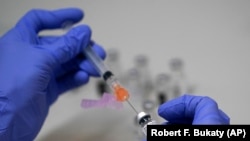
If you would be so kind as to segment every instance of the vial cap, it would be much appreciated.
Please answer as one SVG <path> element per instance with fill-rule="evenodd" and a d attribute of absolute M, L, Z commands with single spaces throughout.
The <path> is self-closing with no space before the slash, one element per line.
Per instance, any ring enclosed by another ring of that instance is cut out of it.
<path fill-rule="evenodd" d="M 138 112 L 137 118 L 137 122 L 140 124 L 146 120 L 152 117 L 148 114 L 144 112 L 140 112 L 139 114 Z"/>

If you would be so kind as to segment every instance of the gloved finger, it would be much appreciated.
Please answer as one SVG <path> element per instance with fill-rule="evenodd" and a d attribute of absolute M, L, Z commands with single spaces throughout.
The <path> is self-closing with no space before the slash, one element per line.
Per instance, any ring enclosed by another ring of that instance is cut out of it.
<path fill-rule="evenodd" d="M 73 71 L 81 70 L 80 69 L 79 64 L 82 62 L 83 58 L 84 57 L 79 55 L 81 54 L 77 55 L 76 57 L 65 63 L 60 65 L 59 67 L 58 65 L 58 69 L 57 67 L 55 73 L 56 73 L 56 77 L 58 78 L 64 75 Z"/>
<path fill-rule="evenodd" d="M 179 97 L 170 101 L 165 103 L 159 107 L 158 111 L 159 115 L 167 120 L 172 123 L 183 124 L 225 124 L 225 123 L 221 121 L 221 118 L 217 103 L 215 101 L 208 97 L 196 96 L 189 95 L 185 95 L 180 97 Z"/>
<path fill-rule="evenodd" d="M 193 122 L 193 124 L 228 124 L 228 122 L 225 122 L 224 117 L 221 116 L 221 110 L 219 110 L 218 105 L 214 100 L 208 97 L 203 97 L 199 102 L 197 105 L 195 115 Z"/>
<path fill-rule="evenodd" d="M 61 36 L 39 36 L 38 39 L 39 37 L 38 42 L 38 44 L 43 45 L 47 45 L 55 42 L 61 38 Z"/>
<path fill-rule="evenodd" d="M 230 119 L 228 115 L 226 113 L 219 109 L 220 114 L 224 123 L 226 124 L 230 124 Z"/>
<path fill-rule="evenodd" d="M 90 75 L 93 76 L 97 76 L 99 75 L 91 63 L 84 57 L 83 53 L 81 53 L 76 56 L 76 57 L 65 63 L 60 65 L 56 72 L 57 77 L 59 77 L 68 73 L 72 71 L 76 71 L 81 69 L 82 70 L 86 72 Z M 102 47 L 100 45 L 94 44 L 93 47 L 95 52 L 103 59 L 105 58 L 106 54 Z M 81 68 L 82 66 L 83 68 L 83 69 Z"/>
<path fill-rule="evenodd" d="M 186 110 L 187 109 L 186 107 L 185 98 L 188 96 L 183 96 L 176 98 L 169 101 L 161 105 L 158 109 L 158 114 L 169 122 L 176 124 L 176 123 L 181 124 L 191 124 L 193 119 L 193 114 L 191 114 L 187 115 Z"/>
<path fill-rule="evenodd" d="M 51 44 L 49 48 L 47 47 L 46 49 L 50 51 L 60 65 L 67 62 L 74 58 L 84 50 L 82 49 L 88 45 L 90 41 L 91 31 L 89 27 L 85 25 L 81 25 L 71 29 L 67 34 L 63 36 L 55 42 Z"/>
<path fill-rule="evenodd" d="M 80 67 L 80 69 L 84 70 L 86 72 L 90 75 L 93 76 L 100 76 L 98 73 L 98 72 L 91 62 L 88 60 L 83 60 L 85 61 L 81 62 Z M 106 56 L 106 53 L 104 49 L 99 45 L 95 43 L 92 47 L 93 47 L 94 52 L 98 54 L 96 55 L 98 55 L 104 60 Z"/>
<path fill-rule="evenodd" d="M 44 29 L 49 29 L 62 28 L 65 23 L 70 23 L 68 22 L 75 23 L 79 21 L 83 18 L 83 11 L 79 9 L 75 8 L 67 8 L 65 9 L 54 10 L 52 11 L 39 9 L 35 9 L 28 12 L 22 17 L 16 25 L 16 28 L 22 30 L 31 37 L 35 36 L 38 32 Z"/>
<path fill-rule="evenodd" d="M 69 90 L 77 87 L 87 83 L 89 80 L 89 75 L 85 72 L 80 70 L 80 71 L 73 72 L 66 75 L 58 79 L 58 84 L 59 94 L 63 93 Z"/>

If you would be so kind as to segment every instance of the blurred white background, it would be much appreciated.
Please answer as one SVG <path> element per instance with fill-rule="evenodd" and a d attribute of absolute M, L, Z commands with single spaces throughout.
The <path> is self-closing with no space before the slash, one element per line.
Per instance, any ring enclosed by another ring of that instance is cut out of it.
<path fill-rule="evenodd" d="M 8 29 L 15 25 L 18 19 L 29 10 L 34 8 L 51 9 L 55 9 L 69 7 L 77 7 L 84 10 L 85 16 L 81 23 L 87 24 L 91 27 L 93 32 L 92 36 L 94 40 L 100 44 L 105 48 L 115 48 L 119 50 L 120 54 L 122 67 L 125 70 L 133 66 L 135 56 L 139 54 L 143 54 L 147 56 L 149 60 L 150 70 L 153 76 L 163 72 L 169 72 L 168 64 L 170 59 L 177 57 L 183 59 L 185 63 L 185 71 L 189 81 L 197 86 L 194 95 L 205 95 L 214 98 L 218 103 L 220 108 L 230 116 L 232 124 L 250 124 L 250 115 L 249 111 L 250 105 L 250 62 L 250 0 L 146 0 L 59 0 L 23 0 L 19 1 L 13 0 L 0 0 L 0 35 L 4 34 Z M 125 135 L 128 133 L 116 133 L 116 132 L 124 130 L 122 125 L 129 123 L 133 116 L 126 113 L 126 109 L 123 111 L 105 110 L 84 110 L 80 108 L 80 102 L 83 97 L 88 98 L 94 98 L 95 94 L 92 79 L 89 85 L 85 86 L 61 96 L 51 108 L 49 115 L 37 139 L 42 141 L 47 140 L 60 140 L 61 135 L 66 140 L 85 140 L 89 141 L 96 140 L 112 140 L 121 141 L 124 139 L 118 138 L 120 134 Z M 108 134 L 105 128 L 112 125 L 116 125 Z M 85 138 L 81 137 L 85 134 L 89 134 Z M 62 32 L 55 31 L 55 35 Z M 105 122 L 101 122 L 101 116 Z M 53 135 L 54 139 L 48 138 Z M 117 136 L 112 136 L 115 132 Z"/>

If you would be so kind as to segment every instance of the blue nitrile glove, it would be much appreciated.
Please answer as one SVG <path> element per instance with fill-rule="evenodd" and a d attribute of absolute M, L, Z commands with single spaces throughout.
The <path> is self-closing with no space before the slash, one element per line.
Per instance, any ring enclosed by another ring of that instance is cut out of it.
<path fill-rule="evenodd" d="M 219 124 L 230 124 L 230 120 L 228 116 L 221 110 L 218 108 L 218 104 L 212 99 L 208 97 L 202 96 L 186 95 L 184 95 L 169 101 L 161 105 L 158 110 L 159 115 L 168 121 L 168 123 L 173 124 L 188 124 L 199 125 L 204 124 L 202 125 L 214 124 L 218 125 Z"/>
<path fill-rule="evenodd" d="M 75 23 L 81 20 L 83 16 L 83 12 L 81 10 L 73 8 L 52 11 L 40 10 L 33 10 L 29 12 L 9 31 L 0 39 L 0 141 L 32 141 L 38 133 L 47 115 L 50 106 L 57 98 L 61 93 L 86 83 L 88 82 L 90 74 L 96 76 L 97 71 L 95 71 L 93 66 L 89 62 L 85 60 L 82 51 L 90 42 L 91 35 L 91 31 L 89 27 L 85 25 L 80 25 L 73 28 L 64 35 L 60 36 L 39 36 L 38 33 L 45 29 L 50 29 L 61 28 L 65 22 L 71 22 Z M 101 47 L 95 44 L 94 49 L 104 60 L 105 52 Z"/>

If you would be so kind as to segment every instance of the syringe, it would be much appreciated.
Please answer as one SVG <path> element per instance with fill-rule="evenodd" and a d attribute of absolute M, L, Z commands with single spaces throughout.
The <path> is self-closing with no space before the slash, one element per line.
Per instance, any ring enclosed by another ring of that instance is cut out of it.
<path fill-rule="evenodd" d="M 122 102 L 127 101 L 131 108 L 138 114 L 137 110 L 134 107 L 129 101 L 129 92 L 123 87 L 122 86 L 117 79 L 113 73 L 107 67 L 104 63 L 102 59 L 97 55 L 95 53 L 93 50 L 91 45 L 88 45 L 83 51 L 88 60 L 94 65 L 100 75 L 101 76 L 102 76 L 104 80 L 111 89 L 115 95 L 117 100 L 118 101 Z"/>
<path fill-rule="evenodd" d="M 144 112 L 141 112 L 139 113 L 130 102 L 129 99 L 129 92 L 123 87 L 121 85 L 117 79 L 111 71 L 107 67 L 99 56 L 95 54 L 96 53 L 92 50 L 92 46 L 90 44 L 88 47 L 84 48 L 84 52 L 85 56 L 89 59 L 98 71 L 101 76 L 102 76 L 104 80 L 112 90 L 116 97 L 117 101 L 121 101 L 122 102 L 127 101 L 127 102 L 130 106 L 136 113 L 137 117 L 137 121 L 140 125 L 145 136 L 147 136 L 147 125 L 152 125 L 157 123 L 153 120 L 152 120 L 150 115 Z"/>

